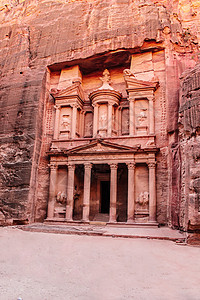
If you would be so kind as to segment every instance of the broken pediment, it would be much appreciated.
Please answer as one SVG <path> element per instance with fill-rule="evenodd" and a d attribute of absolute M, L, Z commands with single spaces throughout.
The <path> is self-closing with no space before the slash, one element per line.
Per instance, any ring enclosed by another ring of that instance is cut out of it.
<path fill-rule="evenodd" d="M 83 101 L 84 101 L 84 93 L 81 84 L 81 79 L 77 78 L 77 79 L 73 81 L 72 85 L 71 85 L 66 88 L 61 90 L 57 89 L 52 89 L 51 91 L 51 95 L 57 100 L 62 100 L 66 98 L 75 97 L 77 97 Z"/>
<path fill-rule="evenodd" d="M 157 80 L 156 82 L 156 78 L 155 81 L 146 81 L 138 80 L 135 76 L 129 69 L 125 69 L 124 72 L 124 79 L 126 83 L 127 89 L 127 91 L 135 91 L 150 90 L 154 91 L 158 88 L 159 84 Z"/>
<path fill-rule="evenodd" d="M 116 144 L 105 141 L 99 139 L 95 141 L 94 141 L 89 144 L 73 148 L 68 151 L 68 154 L 91 154 L 108 153 L 106 152 L 112 153 L 130 152 L 134 152 L 138 150 L 140 147 L 140 145 L 136 145 L 135 147 L 130 147 Z"/>

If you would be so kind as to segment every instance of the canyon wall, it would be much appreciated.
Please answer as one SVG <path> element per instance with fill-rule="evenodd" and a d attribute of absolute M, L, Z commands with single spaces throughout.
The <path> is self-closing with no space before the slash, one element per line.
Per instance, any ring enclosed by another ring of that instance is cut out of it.
<path fill-rule="evenodd" d="M 178 151 L 179 155 L 176 157 L 176 161 L 179 160 L 178 164 L 180 164 L 180 226 L 188 230 L 189 233 L 188 242 L 193 243 L 200 243 L 200 65 L 198 64 L 195 68 L 184 73 L 181 78 L 181 85 L 180 102 L 178 126 L 179 126 L 179 140 Z"/>
<path fill-rule="evenodd" d="M 44 134 L 46 111 L 52 100 L 49 95 L 49 90 L 52 85 L 52 74 L 58 73 L 65 67 L 86 62 L 83 69 L 87 72 L 118 65 L 126 67 L 134 56 L 132 70 L 144 75 L 151 71 L 149 67 L 152 62 L 147 59 L 145 53 L 154 53 L 152 57 L 153 61 L 155 74 L 161 81 L 159 96 L 162 100 L 157 121 L 161 122 L 158 143 L 160 150 L 157 158 L 158 162 L 158 197 L 163 204 L 159 206 L 158 218 L 159 224 L 165 224 L 186 230 L 190 227 L 199 223 L 199 214 L 197 208 L 199 188 L 197 165 L 199 161 L 198 150 L 198 116 L 188 103 L 199 103 L 197 88 L 188 88 L 186 95 L 183 91 L 179 96 L 180 86 L 179 78 L 184 71 L 195 66 L 199 58 L 200 24 L 199 26 L 200 8 L 199 1 L 162 1 L 104 0 L 44 1 L 2 0 L 0 10 L 0 63 L 1 67 L 0 76 L 0 118 L 1 122 L 0 133 L 0 216 L 3 223 L 41 220 L 45 219 L 45 200 L 41 191 L 39 179 L 40 174 L 48 174 L 48 158 L 46 154 L 48 142 L 52 137 Z M 187 81 L 190 76 L 199 76 L 197 70 L 183 76 L 182 82 Z M 45 181 L 44 185 L 46 190 L 49 182 Z M 186 101 L 187 97 L 191 98 L 190 102 Z"/>

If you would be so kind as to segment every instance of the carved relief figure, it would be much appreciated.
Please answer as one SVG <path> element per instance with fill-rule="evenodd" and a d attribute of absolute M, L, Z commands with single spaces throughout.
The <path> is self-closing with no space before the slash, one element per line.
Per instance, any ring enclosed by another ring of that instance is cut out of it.
<path fill-rule="evenodd" d="M 140 112 L 137 118 L 138 118 L 138 121 L 140 125 L 144 125 L 142 124 L 146 123 L 147 118 L 146 111 L 147 113 L 147 108 L 141 108 Z"/>
<path fill-rule="evenodd" d="M 68 115 L 64 115 L 62 116 L 62 120 L 61 124 L 62 130 L 69 131 L 70 131 L 70 116 Z"/>
<path fill-rule="evenodd" d="M 78 185 L 75 185 L 74 192 L 74 197 L 73 197 L 75 202 L 79 200 L 80 194 L 80 192 L 77 186 Z"/>
<path fill-rule="evenodd" d="M 61 204 L 65 204 L 67 200 L 67 197 L 65 193 L 60 191 L 57 193 L 56 199 L 56 203 L 57 202 Z"/>
<path fill-rule="evenodd" d="M 86 112 L 85 115 L 85 123 L 84 127 L 85 125 L 84 134 L 87 138 L 88 137 L 92 136 L 93 132 L 93 114 L 90 112 Z"/>
<path fill-rule="evenodd" d="M 100 117 L 100 128 L 106 128 L 106 125 L 107 117 L 105 112 L 104 111 Z"/>
<path fill-rule="evenodd" d="M 107 129 L 107 108 L 105 104 L 103 105 L 101 105 L 99 111 L 99 129 Z"/>
<path fill-rule="evenodd" d="M 85 134 L 89 136 L 90 135 L 92 135 L 92 121 L 88 122 L 87 122 L 85 126 Z"/>
<path fill-rule="evenodd" d="M 122 134 L 128 134 L 129 132 L 129 110 L 128 108 L 124 108 L 123 110 L 122 108 Z"/>
<path fill-rule="evenodd" d="M 147 192 L 141 192 L 138 197 L 137 196 L 136 202 L 139 206 L 144 207 L 148 204 L 149 200 L 149 193 Z"/>

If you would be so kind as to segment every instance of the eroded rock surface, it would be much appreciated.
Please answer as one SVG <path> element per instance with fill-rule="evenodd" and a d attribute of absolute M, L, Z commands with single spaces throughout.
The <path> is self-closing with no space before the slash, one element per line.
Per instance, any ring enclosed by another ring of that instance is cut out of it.
<path fill-rule="evenodd" d="M 199 1 L 141 1 L 116 1 L 69 0 L 49 1 L 2 0 L 0 8 L 0 62 L 1 66 L 0 115 L 1 122 L 0 133 L 0 203 L 1 219 L 34 220 L 35 216 L 41 221 L 45 218 L 48 194 L 48 178 L 49 174 L 47 153 L 52 137 L 52 116 L 49 121 L 49 133 L 43 136 L 44 122 L 47 110 L 53 106 L 53 100 L 49 95 L 49 88 L 57 87 L 61 69 L 70 65 L 81 64 L 83 59 L 87 59 L 87 64 L 81 66 L 85 73 L 95 72 L 101 67 L 110 68 L 120 64 L 125 67 L 130 66 L 131 56 L 133 63 L 131 67 L 140 79 L 149 80 L 154 76 L 159 79 L 160 85 L 157 96 L 160 102 L 156 108 L 158 112 L 156 117 L 158 138 L 157 145 L 160 149 L 157 159 L 157 195 L 158 201 L 157 214 L 159 223 L 168 224 L 185 229 L 191 224 L 197 224 L 199 220 L 199 110 L 199 67 L 184 75 L 179 105 L 180 75 L 198 61 L 200 32 L 199 28 L 200 6 Z"/>
<path fill-rule="evenodd" d="M 180 99 L 179 118 L 180 159 L 181 165 L 180 182 L 181 218 L 182 226 L 187 228 L 191 232 L 200 232 L 200 99 L 200 65 L 198 64 L 194 69 L 183 74 L 182 79 Z M 197 240 L 198 234 L 197 234 L 194 239 Z M 192 240 L 191 234 L 189 239 Z"/>

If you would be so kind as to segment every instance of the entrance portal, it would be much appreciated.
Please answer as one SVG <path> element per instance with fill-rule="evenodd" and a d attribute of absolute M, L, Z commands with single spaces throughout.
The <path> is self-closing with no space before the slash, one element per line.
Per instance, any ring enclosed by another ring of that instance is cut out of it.
<path fill-rule="evenodd" d="M 110 202 L 110 182 L 108 181 L 101 181 L 100 184 L 101 198 L 101 202 L 100 213 L 102 213 L 109 214 Z"/>

